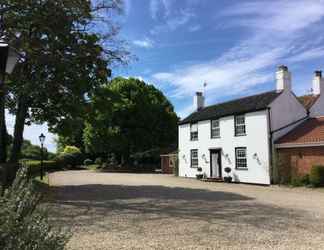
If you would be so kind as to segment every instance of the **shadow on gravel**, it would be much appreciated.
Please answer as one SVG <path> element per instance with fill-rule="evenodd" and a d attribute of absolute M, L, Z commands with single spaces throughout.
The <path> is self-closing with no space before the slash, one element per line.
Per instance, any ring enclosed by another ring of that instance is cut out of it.
<path fill-rule="evenodd" d="M 211 223 L 223 224 L 229 226 L 242 226 L 242 231 L 246 225 L 268 230 L 284 230 L 291 225 L 291 221 L 295 222 L 302 216 L 301 212 L 258 203 L 249 197 L 229 192 L 211 191 L 200 189 L 195 189 L 175 187 L 155 186 L 135 186 L 113 185 L 82 185 L 80 186 L 69 186 L 51 187 L 55 198 L 50 205 L 52 218 L 56 223 L 67 226 L 74 226 L 89 227 L 100 223 L 101 230 L 106 226 L 106 230 L 123 230 L 125 227 L 136 226 L 136 223 L 147 221 L 162 220 L 166 219 L 204 221 Z M 123 222 L 115 224 L 113 229 L 111 229 L 111 223 L 102 223 L 106 219 L 114 216 L 120 217 Z M 129 220 L 125 224 L 125 218 Z"/>

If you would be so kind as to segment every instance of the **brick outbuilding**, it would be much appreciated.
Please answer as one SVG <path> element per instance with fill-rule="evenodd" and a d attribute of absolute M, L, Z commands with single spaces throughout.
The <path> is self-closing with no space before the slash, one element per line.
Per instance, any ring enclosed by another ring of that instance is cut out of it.
<path fill-rule="evenodd" d="M 315 118 L 311 118 L 307 120 L 298 126 L 287 134 L 281 138 L 276 142 L 276 146 L 278 158 L 279 173 L 282 178 L 286 177 L 288 178 L 292 176 L 302 176 L 309 173 L 310 170 L 313 165 L 324 165 L 324 117 L 319 117 Z"/>

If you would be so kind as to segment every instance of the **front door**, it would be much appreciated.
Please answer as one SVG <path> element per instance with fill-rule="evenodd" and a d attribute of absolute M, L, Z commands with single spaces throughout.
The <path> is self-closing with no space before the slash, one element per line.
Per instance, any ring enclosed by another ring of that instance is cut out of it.
<path fill-rule="evenodd" d="M 210 168 L 211 178 L 220 178 L 222 177 L 221 164 L 221 150 L 210 150 Z"/>

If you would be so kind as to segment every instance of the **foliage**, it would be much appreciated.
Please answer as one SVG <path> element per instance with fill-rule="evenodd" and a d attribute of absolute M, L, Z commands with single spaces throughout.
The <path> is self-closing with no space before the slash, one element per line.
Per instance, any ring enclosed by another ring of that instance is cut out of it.
<path fill-rule="evenodd" d="M 75 146 L 66 146 L 63 151 L 64 154 L 81 154 L 81 150 Z"/>
<path fill-rule="evenodd" d="M 228 174 L 231 172 L 231 168 L 229 167 L 225 167 L 224 171 Z"/>
<path fill-rule="evenodd" d="M 312 166 L 309 177 L 310 183 L 312 185 L 316 187 L 323 186 L 324 186 L 324 166 L 318 165 L 314 165 L 316 166 Z"/>
<path fill-rule="evenodd" d="M 41 147 L 37 145 L 33 145 L 29 140 L 24 140 L 22 147 L 21 158 L 27 159 L 40 160 L 41 160 Z M 46 150 L 48 149 L 44 148 L 44 155 L 43 155 L 45 160 L 52 159 L 56 156 L 52 153 Z"/>
<path fill-rule="evenodd" d="M 41 163 L 41 161 L 37 160 L 24 160 L 23 163 L 28 169 L 28 173 L 33 176 L 40 173 Z M 62 168 L 62 166 L 56 161 L 50 160 L 46 160 L 48 161 L 43 161 L 43 165 L 44 171 L 48 171 L 61 170 Z"/>
<path fill-rule="evenodd" d="M 166 98 L 161 91 L 157 90 L 153 85 L 149 85 L 138 79 L 131 78 L 127 79 L 119 77 L 114 79 L 110 84 L 103 87 L 98 90 L 91 100 L 91 107 L 92 111 L 88 118 L 84 132 L 84 141 L 87 152 L 94 153 L 114 153 L 121 156 L 125 163 L 129 162 L 130 156 L 135 153 L 139 152 L 143 152 L 151 149 L 165 147 L 175 143 L 177 140 L 177 126 L 178 118 L 173 109 L 172 105 Z"/>
<path fill-rule="evenodd" d="M 98 157 L 96 158 L 94 163 L 98 165 L 101 165 L 103 162 L 101 157 Z"/>
<path fill-rule="evenodd" d="M 94 162 L 90 159 L 85 159 L 83 163 L 85 166 L 88 166 L 92 164 Z"/>
<path fill-rule="evenodd" d="M 81 153 L 62 153 L 58 155 L 56 159 L 55 159 L 58 164 L 63 167 L 74 167 L 79 166 L 83 164 L 83 157 Z"/>
<path fill-rule="evenodd" d="M 66 234 L 61 231 L 54 230 L 50 225 L 45 211 L 41 211 L 38 207 L 40 200 L 40 194 L 36 193 L 34 185 L 32 182 L 27 180 L 27 168 L 22 168 L 18 173 L 13 185 L 7 190 L 5 192 L 4 196 L 0 197 L 0 249 L 7 250 L 45 250 L 63 250 L 67 240 Z"/>
<path fill-rule="evenodd" d="M 76 117 L 82 117 L 87 111 L 87 104 L 88 98 L 96 88 L 107 82 L 111 72 L 109 67 L 117 63 L 122 63 L 127 60 L 128 54 L 124 48 L 124 43 L 117 39 L 118 29 L 112 18 L 121 11 L 122 5 L 120 0 L 93 1 L 83 0 L 73 0 L 69 1 L 63 0 L 24 1 L 18 0 L 1 0 L 1 6 L 4 23 L 0 33 L 0 37 L 18 50 L 21 58 L 15 69 L 15 73 L 10 75 L 7 86 L 9 95 L 5 99 L 8 110 L 16 116 L 14 138 L 11 156 L 11 161 L 17 161 L 21 148 L 24 125 L 33 122 L 47 122 L 52 132 L 58 132 L 63 135 L 70 135 L 74 130 L 73 123 Z M 102 25 L 100 29 L 94 28 L 97 23 Z M 0 109 L 5 110 L 1 105 Z"/>

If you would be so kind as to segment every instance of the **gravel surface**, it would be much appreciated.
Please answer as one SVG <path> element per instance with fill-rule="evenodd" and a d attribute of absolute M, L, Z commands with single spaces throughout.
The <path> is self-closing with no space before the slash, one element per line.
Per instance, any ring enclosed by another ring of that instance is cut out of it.
<path fill-rule="evenodd" d="M 166 175 L 99 173 L 87 171 L 67 171 L 50 174 L 50 182 L 54 200 L 50 203 L 52 219 L 55 223 L 71 229 L 73 234 L 66 249 L 204 249 L 324 249 L 324 195 L 322 191 L 300 188 L 266 187 L 240 184 L 206 183 L 191 179 L 178 178 Z"/>

